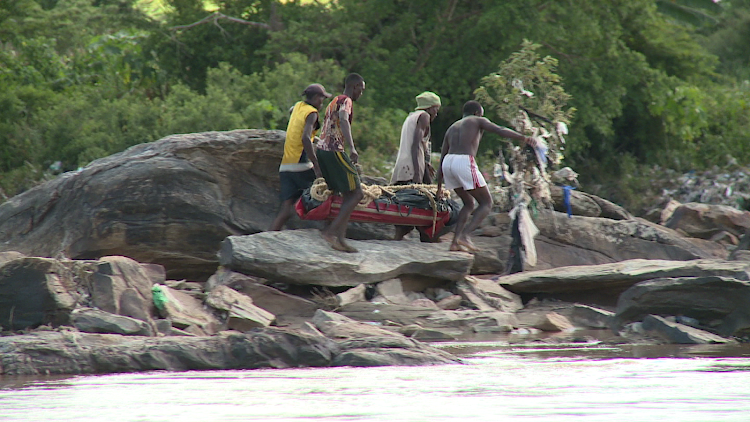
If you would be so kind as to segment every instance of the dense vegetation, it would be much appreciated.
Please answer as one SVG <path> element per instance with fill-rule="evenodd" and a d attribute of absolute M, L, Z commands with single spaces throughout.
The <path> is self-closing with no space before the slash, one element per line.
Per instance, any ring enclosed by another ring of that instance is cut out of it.
<path fill-rule="evenodd" d="M 441 95 L 444 106 L 434 125 L 436 151 L 447 126 L 460 116 L 460 107 L 479 88 L 483 80 L 527 40 L 541 46 L 537 53 L 554 58 L 571 106 L 577 109 L 571 121 L 565 163 L 580 173 L 584 188 L 630 206 L 648 182 L 638 176 L 657 166 L 683 171 L 750 161 L 750 0 L 504 0 L 341 0 L 333 1 L 215 0 L 18 0 L 0 3 L 0 201 L 62 171 L 73 170 L 97 158 L 174 133 L 243 128 L 285 128 L 287 111 L 308 83 L 319 82 L 339 94 L 344 74 L 353 70 L 366 77 L 367 89 L 355 111 L 354 137 L 368 171 L 385 173 L 397 147 L 401 121 L 414 106 L 414 96 L 425 89 Z M 483 145 L 488 154 L 500 144 L 489 136 Z"/>

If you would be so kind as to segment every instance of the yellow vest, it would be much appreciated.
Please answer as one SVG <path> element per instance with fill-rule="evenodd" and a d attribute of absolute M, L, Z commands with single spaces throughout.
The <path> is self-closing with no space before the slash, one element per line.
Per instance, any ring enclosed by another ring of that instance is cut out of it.
<path fill-rule="evenodd" d="M 286 133 L 284 148 L 284 152 L 279 171 L 303 171 L 314 167 L 306 156 L 303 157 L 304 149 L 302 139 L 306 120 L 311 112 L 319 112 L 316 108 L 303 101 L 299 101 L 294 107 L 292 111 Z M 318 130 L 313 130 L 311 136 L 313 137 L 317 134 Z"/>

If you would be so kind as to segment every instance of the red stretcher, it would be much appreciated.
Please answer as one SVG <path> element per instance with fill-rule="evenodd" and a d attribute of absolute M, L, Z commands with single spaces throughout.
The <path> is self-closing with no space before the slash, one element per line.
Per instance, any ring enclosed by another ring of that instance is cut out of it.
<path fill-rule="evenodd" d="M 355 222 L 380 223 L 410 226 L 414 226 L 421 232 L 434 239 L 436 235 L 440 235 L 451 219 L 451 210 L 438 211 L 436 217 L 433 210 L 398 204 L 375 201 L 370 202 L 367 206 L 357 205 L 352 213 L 349 221 Z M 299 217 L 304 220 L 332 220 L 339 214 L 342 198 L 338 195 L 332 195 L 320 205 L 307 211 L 301 198 L 295 203 L 295 209 Z"/>

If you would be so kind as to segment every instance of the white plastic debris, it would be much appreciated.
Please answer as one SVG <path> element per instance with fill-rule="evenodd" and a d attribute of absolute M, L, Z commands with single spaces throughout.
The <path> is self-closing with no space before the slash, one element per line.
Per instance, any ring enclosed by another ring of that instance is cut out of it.
<path fill-rule="evenodd" d="M 515 79 L 511 82 L 512 86 L 520 91 L 522 95 L 524 95 L 528 97 L 533 97 L 534 93 L 525 89 L 524 88 L 523 82 L 519 79 Z"/>

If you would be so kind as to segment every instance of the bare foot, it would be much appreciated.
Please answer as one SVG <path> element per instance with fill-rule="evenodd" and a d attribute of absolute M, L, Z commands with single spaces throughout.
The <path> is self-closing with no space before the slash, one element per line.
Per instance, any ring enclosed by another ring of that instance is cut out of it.
<path fill-rule="evenodd" d="M 345 252 L 352 253 L 358 252 L 358 250 L 348 245 L 336 236 L 331 235 L 325 232 L 326 231 L 321 231 L 321 234 L 324 240 L 328 242 L 334 250 Z"/>
<path fill-rule="evenodd" d="M 339 243 L 338 238 L 337 236 L 329 234 L 329 233 L 323 230 L 322 229 L 321 234 L 321 235 L 325 241 L 326 241 L 335 249 L 339 250 L 337 247 Z"/>
<path fill-rule="evenodd" d="M 345 242 L 343 239 L 338 239 L 338 240 L 339 245 L 344 249 L 338 249 L 345 252 L 352 253 L 358 253 L 358 250 Z"/>
<path fill-rule="evenodd" d="M 475 246 L 470 240 L 466 239 L 457 239 L 456 242 L 461 246 L 465 248 L 470 252 L 478 252 L 481 250 Z"/>
<path fill-rule="evenodd" d="M 460 245 L 454 242 L 454 243 L 451 244 L 449 250 L 452 251 L 456 251 L 467 252 L 467 250 Z"/>

